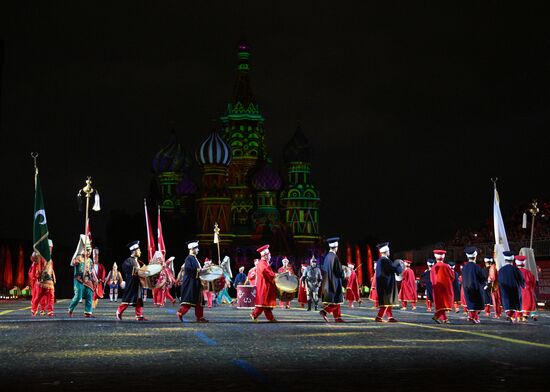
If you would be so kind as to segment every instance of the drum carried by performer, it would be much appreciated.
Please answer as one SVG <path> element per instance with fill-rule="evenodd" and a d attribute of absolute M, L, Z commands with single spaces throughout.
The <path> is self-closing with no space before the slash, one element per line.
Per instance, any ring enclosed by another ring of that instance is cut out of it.
<path fill-rule="evenodd" d="M 203 277 L 208 276 L 204 271 L 214 269 L 211 267 L 203 270 L 197 258 L 197 255 L 199 251 L 199 241 L 197 240 L 187 242 L 189 254 L 186 258 L 183 267 L 183 277 L 181 287 L 181 306 L 178 312 L 176 313 L 179 320 L 183 322 L 183 316 L 189 311 L 192 306 L 195 310 L 195 315 L 197 323 L 205 323 L 209 321 L 203 317 L 203 300 L 201 279 L 199 277 L 201 273 Z"/>
<path fill-rule="evenodd" d="M 289 263 L 289 259 L 285 256 L 282 260 L 282 267 L 278 269 L 278 272 L 275 279 L 275 282 L 279 290 L 279 302 L 280 308 L 284 308 L 289 309 L 291 300 L 295 297 L 295 293 L 297 292 L 299 287 L 298 280 L 295 275 L 293 267 Z"/>

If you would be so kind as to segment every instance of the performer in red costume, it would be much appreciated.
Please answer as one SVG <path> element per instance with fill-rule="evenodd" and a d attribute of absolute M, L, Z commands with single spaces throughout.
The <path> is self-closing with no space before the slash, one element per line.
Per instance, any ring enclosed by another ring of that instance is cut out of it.
<path fill-rule="evenodd" d="M 524 285 L 521 289 L 521 295 L 522 311 L 516 317 L 521 321 L 526 322 L 529 316 L 532 312 L 536 311 L 536 305 L 535 298 L 534 294 L 536 285 L 536 279 L 533 273 L 525 268 L 525 264 L 526 256 L 521 255 L 517 255 L 515 258 L 515 262 L 523 276 L 524 280 Z"/>
<path fill-rule="evenodd" d="M 433 252 L 436 259 L 436 262 L 430 272 L 430 278 L 432 282 L 435 311 L 434 317 L 432 318 L 437 324 L 445 323 L 449 323 L 447 315 L 447 311 L 451 311 L 454 297 L 453 288 L 453 283 L 455 276 L 449 265 L 444 263 L 446 251 L 437 249 Z"/>
<path fill-rule="evenodd" d="M 374 302 L 374 307 L 378 309 L 378 296 L 376 288 L 376 262 L 374 265 L 374 273 L 371 279 L 371 285 L 368 299 Z"/>
<path fill-rule="evenodd" d="M 168 299 L 172 304 L 176 304 L 176 299 L 171 295 L 170 290 L 176 282 L 176 280 L 173 268 L 173 260 L 176 258 L 172 256 L 165 261 L 164 268 L 163 272 L 166 278 L 165 284 L 164 284 L 162 293 L 161 294 L 161 300 L 164 305 L 165 299 Z"/>
<path fill-rule="evenodd" d="M 496 266 L 496 262 L 494 260 L 490 255 L 484 258 L 485 262 L 489 262 L 490 264 L 488 279 L 488 283 L 491 287 L 491 295 L 495 314 L 493 318 L 497 319 L 501 317 L 502 313 L 502 305 L 499 285 L 498 280 L 498 270 Z"/>
<path fill-rule="evenodd" d="M 301 307 L 304 308 L 306 303 L 308 303 L 307 296 L 306 284 L 301 278 L 300 280 L 298 296 L 298 301 Z M 303 277 L 304 273 L 308 266 L 308 264 L 302 264 L 301 267 L 301 275 L 299 276 Z"/>
<path fill-rule="evenodd" d="M 269 245 L 265 245 L 257 249 L 261 256 L 261 258 L 256 267 L 256 303 L 254 311 L 250 315 L 251 319 L 256 323 L 259 316 L 264 312 L 266 319 L 270 322 L 277 322 L 273 315 L 272 310 L 276 305 L 276 294 L 277 290 L 274 279 L 275 279 L 275 274 L 271 268 L 269 263 L 271 256 L 269 249 Z"/>
<path fill-rule="evenodd" d="M 55 294 L 55 284 L 56 282 L 55 273 L 53 269 L 53 260 L 49 263 L 38 253 L 34 252 L 31 256 L 32 264 L 29 274 L 34 276 L 31 280 L 33 283 L 31 306 L 31 312 L 33 317 L 37 315 L 39 304 L 42 309 L 47 311 L 47 315 L 51 317 L 55 316 L 54 312 Z M 53 246 L 53 242 L 49 239 L 50 254 L 52 254 Z"/>
<path fill-rule="evenodd" d="M 362 303 L 360 296 L 357 274 L 355 271 L 355 266 L 353 262 L 348 262 L 347 266 L 350 270 L 350 275 L 347 280 L 346 293 L 346 299 L 349 303 L 349 307 L 352 308 L 354 302 Z"/>
<path fill-rule="evenodd" d="M 295 275 L 293 268 L 289 263 L 289 261 L 287 257 L 283 257 L 282 262 L 283 266 L 278 269 L 278 273 L 283 273 L 287 272 L 291 275 Z M 284 308 L 288 309 L 290 308 L 290 300 L 285 300 L 281 299 L 279 302 L 280 308 L 286 307 Z"/>
<path fill-rule="evenodd" d="M 94 271 L 98 279 L 96 287 L 93 294 L 93 300 L 92 304 L 94 309 L 96 308 L 99 298 L 103 298 L 104 294 L 104 284 L 106 273 L 105 268 L 99 261 L 99 250 L 97 247 L 92 250 L 93 264 Z"/>
<path fill-rule="evenodd" d="M 202 291 L 204 298 L 204 299 L 207 304 L 208 308 L 212 308 L 213 301 L 213 297 L 215 290 L 214 281 L 201 281 L 202 283 Z M 212 263 L 212 262 L 209 258 L 205 258 L 203 268 L 208 268 Z"/>
<path fill-rule="evenodd" d="M 254 267 L 250 269 L 247 275 L 247 278 L 245 282 L 245 286 L 247 284 L 254 286 L 256 285 L 257 267 L 258 264 L 260 260 L 258 259 L 254 259 Z"/>
<path fill-rule="evenodd" d="M 398 297 L 402 304 L 401 310 L 407 310 L 407 303 L 411 301 L 412 310 L 416 310 L 417 293 L 417 289 L 416 280 L 414 272 L 410 267 L 411 263 L 409 260 L 403 260 L 405 267 L 402 276 L 401 287 L 399 292 Z"/>

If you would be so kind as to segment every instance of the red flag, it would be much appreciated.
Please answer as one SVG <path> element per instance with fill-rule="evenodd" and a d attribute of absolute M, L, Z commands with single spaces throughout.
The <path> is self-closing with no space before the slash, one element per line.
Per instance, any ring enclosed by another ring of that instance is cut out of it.
<path fill-rule="evenodd" d="M 352 252 L 351 247 L 349 243 L 350 242 L 346 242 L 346 264 L 348 264 L 352 262 Z"/>
<path fill-rule="evenodd" d="M 363 285 L 363 276 L 362 267 L 363 269 L 361 258 L 361 254 L 359 245 L 356 245 L 356 266 L 358 285 L 361 286 Z"/>
<path fill-rule="evenodd" d="M 4 244 L 1 244 L 0 247 L 0 289 L 3 285 L 3 279 L 5 256 L 5 248 Z"/>
<path fill-rule="evenodd" d="M 22 244 L 19 245 L 18 257 L 17 272 L 16 277 L 16 281 L 15 285 L 20 288 L 23 288 L 25 285 L 25 278 L 24 257 L 24 252 Z"/>
<path fill-rule="evenodd" d="M 13 279 L 12 260 L 11 251 L 9 246 L 5 246 L 5 255 L 4 276 L 4 285 L 8 290 L 12 288 L 13 286 Z"/>
<path fill-rule="evenodd" d="M 371 249 L 369 245 L 367 243 L 367 263 L 368 281 L 370 282 L 374 274 L 373 262 Z"/>
<path fill-rule="evenodd" d="M 146 199 L 144 199 L 145 216 L 146 224 L 147 235 L 148 249 L 148 262 L 152 261 L 156 248 L 155 249 L 155 244 L 151 223 L 149 219 L 146 201 Z"/>
<path fill-rule="evenodd" d="M 90 225 L 89 218 L 88 218 L 86 222 L 86 232 L 85 234 L 87 235 L 89 243 L 91 248 L 93 248 L 92 242 L 92 238 Z"/>
<path fill-rule="evenodd" d="M 162 254 L 164 257 L 166 254 L 165 244 L 164 242 L 162 229 L 161 218 L 161 213 L 160 206 L 158 206 L 158 219 L 157 238 L 158 248 L 159 250 Z"/>

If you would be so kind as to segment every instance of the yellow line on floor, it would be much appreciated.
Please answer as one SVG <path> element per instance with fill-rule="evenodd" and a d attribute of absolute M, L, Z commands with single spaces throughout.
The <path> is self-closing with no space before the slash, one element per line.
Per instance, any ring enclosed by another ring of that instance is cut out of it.
<path fill-rule="evenodd" d="M 319 333 L 301 334 L 298 336 L 303 337 L 329 337 L 348 336 L 352 336 L 363 335 L 372 334 L 368 332 L 335 332 L 333 333 Z"/>
<path fill-rule="evenodd" d="M 472 331 L 454 329 L 445 327 L 441 327 L 431 326 L 407 322 L 399 322 L 398 324 L 417 327 L 431 329 L 448 332 L 460 333 L 492 339 L 496 340 L 505 341 L 511 343 L 519 344 L 544 348 L 550 348 L 550 344 L 546 344 L 511 338 L 495 335 Z M 346 317 L 365 319 L 368 320 L 373 320 L 373 318 L 369 317 L 362 316 L 348 315 L 342 315 Z"/>
<path fill-rule="evenodd" d="M 337 350 L 359 350 L 382 349 L 399 349 L 403 350 L 416 349 L 423 349 L 427 348 L 432 349 L 435 347 L 425 346 L 415 346 L 393 345 L 336 345 L 331 346 L 321 346 L 313 347 L 314 349 Z"/>
<path fill-rule="evenodd" d="M 17 309 L 15 309 L 2 311 L 1 310 L 0 315 L 3 315 L 19 311 L 27 310 L 31 309 L 31 306 L 26 307 Z M 56 304 L 61 303 L 69 300 L 66 300 L 68 299 L 57 300 Z"/>

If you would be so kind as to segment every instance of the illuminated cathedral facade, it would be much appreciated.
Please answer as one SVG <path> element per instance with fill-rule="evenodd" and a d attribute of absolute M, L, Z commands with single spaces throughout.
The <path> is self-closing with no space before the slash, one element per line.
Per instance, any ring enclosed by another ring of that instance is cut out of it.
<path fill-rule="evenodd" d="M 249 257 L 254 254 L 255 247 L 268 242 L 277 254 L 308 253 L 319 247 L 319 214 L 320 196 L 311 179 L 311 145 L 300 127 L 296 129 L 281 155 L 284 166 L 280 171 L 273 167 L 265 141 L 264 119 L 252 91 L 250 80 L 250 46 L 242 41 L 237 47 L 238 61 L 236 80 L 232 96 L 224 114 L 220 117 L 221 127 L 210 134 L 196 149 L 194 156 L 200 170 L 200 179 L 195 183 L 190 176 L 191 160 L 173 134 L 171 142 L 156 154 L 153 160 L 153 169 L 156 179 L 159 204 L 164 215 L 172 215 L 195 220 L 196 236 L 204 243 L 212 243 L 215 223 L 220 227 L 220 245 L 235 257 Z"/>

